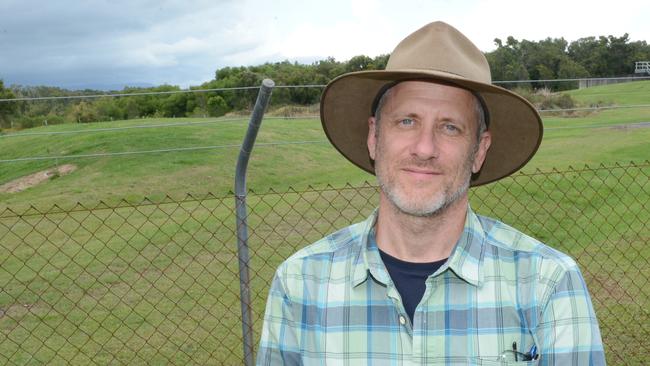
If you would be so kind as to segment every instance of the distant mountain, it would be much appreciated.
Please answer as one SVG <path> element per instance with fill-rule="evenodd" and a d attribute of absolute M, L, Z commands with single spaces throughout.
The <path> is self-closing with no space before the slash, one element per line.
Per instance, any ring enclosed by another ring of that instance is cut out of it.
<path fill-rule="evenodd" d="M 125 87 L 146 88 L 156 87 L 157 85 L 149 83 L 139 82 L 109 83 L 96 82 L 80 83 L 51 83 L 46 82 L 40 83 L 33 83 L 28 81 L 18 82 L 5 80 L 5 86 L 9 85 L 16 88 L 25 87 L 51 87 L 63 89 L 69 91 L 78 91 L 91 90 L 108 92 L 106 91 L 122 91 Z"/>

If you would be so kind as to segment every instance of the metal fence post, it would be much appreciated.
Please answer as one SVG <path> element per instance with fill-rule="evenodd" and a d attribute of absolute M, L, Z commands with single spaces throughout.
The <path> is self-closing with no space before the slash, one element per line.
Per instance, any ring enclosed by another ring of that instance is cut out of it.
<path fill-rule="evenodd" d="M 252 318 L 252 307 L 250 293 L 248 238 L 246 199 L 247 190 L 246 183 L 246 171 L 250 155 L 266 108 L 270 99 L 272 90 L 275 85 L 271 79 L 264 79 L 260 88 L 239 155 L 236 168 L 235 183 L 236 217 L 237 229 L 240 284 L 240 297 L 242 317 L 242 326 L 244 361 L 246 366 L 254 365 L 253 323 Z"/>

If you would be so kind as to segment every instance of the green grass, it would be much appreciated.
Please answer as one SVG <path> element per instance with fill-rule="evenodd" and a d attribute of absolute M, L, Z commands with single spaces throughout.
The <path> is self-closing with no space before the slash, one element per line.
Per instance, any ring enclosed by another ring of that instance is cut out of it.
<path fill-rule="evenodd" d="M 0 138 L 1 159 L 41 156 L 56 156 L 113 152 L 144 151 L 187 147 L 220 146 L 224 147 L 207 150 L 77 159 L 73 161 L 57 160 L 1 163 L 0 184 L 58 164 L 74 163 L 80 168 L 71 174 L 16 194 L 0 194 L 0 206 L 27 203 L 40 205 L 53 203 L 92 202 L 99 200 L 132 199 L 189 193 L 200 194 L 208 192 L 225 193 L 233 189 L 235 165 L 240 143 L 245 133 L 247 119 L 179 127 L 162 127 L 146 129 L 135 129 L 68 135 L 41 135 Z M 316 120 L 284 120 L 270 119 L 264 121 L 249 166 L 249 188 L 263 190 L 273 187 L 301 186 L 368 179 L 334 152 Z M 101 123 L 80 126 L 86 130 L 164 123 L 177 123 L 178 119 Z M 28 130 L 29 133 L 66 131 L 80 127 L 75 125 L 62 125 Z M 267 143 L 309 141 L 305 144 L 271 145 L 263 146 Z"/>
<path fill-rule="evenodd" d="M 190 147 L 219 146 L 225 147 L 206 150 L 103 157 L 0 163 L 0 184 L 43 169 L 66 163 L 74 163 L 79 167 L 75 172 L 18 193 L 0 193 L 0 206 L 70 204 L 77 202 L 115 201 L 124 198 L 137 201 L 145 197 L 161 197 L 165 195 L 202 194 L 209 192 L 223 194 L 233 189 L 235 168 L 239 145 L 245 133 L 247 120 L 241 119 L 176 127 L 164 127 L 85 133 L 81 134 L 33 135 L 0 138 L 0 156 L 4 159 L 17 159 L 25 157 L 56 156 L 146 151 Z M 250 162 L 248 172 L 248 187 L 256 191 L 283 190 L 290 186 L 300 189 L 312 185 L 359 183 L 367 180 L 373 181 L 374 177 L 359 170 L 337 153 L 324 136 L 318 119 L 268 119 L 263 122 Z M 649 158 L 647 143 L 650 138 L 650 128 L 623 128 L 618 125 L 650 120 L 650 108 L 631 108 L 603 111 L 579 118 L 544 117 L 544 122 L 547 129 L 540 150 L 524 171 L 589 164 L 610 163 L 621 161 L 642 161 Z M 209 120 L 187 120 L 171 119 L 110 122 L 82 125 L 64 125 L 36 128 L 21 133 L 60 132 L 81 129 L 85 131 L 153 124 L 169 124 L 181 122 L 209 122 Z M 269 143 L 304 142 L 309 143 L 276 145 L 264 145 Z"/>
<path fill-rule="evenodd" d="M 0 194 L 0 320 L 0 362 L 24 364 L 151 363 L 241 364 L 241 325 L 239 315 L 237 261 L 232 190 L 238 147 L 226 147 L 213 150 L 62 160 L 55 163 L 76 163 L 77 171 L 16 194 Z M 521 175 L 472 191 L 472 205 L 478 212 L 499 218 L 573 256 L 580 263 L 590 287 L 607 346 L 609 364 L 645 362 L 646 355 L 638 350 L 650 349 L 650 334 L 643 326 L 630 333 L 629 323 L 647 324 L 650 246 L 648 187 L 649 167 L 604 169 L 537 175 L 537 170 L 650 160 L 650 128 L 621 128 L 630 123 L 650 121 L 650 107 L 601 111 L 578 118 L 545 117 L 546 132 L 540 150 Z M 329 145 L 317 120 L 266 119 L 262 125 L 249 167 L 249 187 L 261 193 L 271 189 L 284 193 L 258 194 L 249 197 L 251 240 L 253 304 L 257 342 L 268 284 L 278 263 L 299 248 L 336 229 L 366 216 L 376 204 L 376 188 L 322 189 L 328 184 L 340 187 L 349 182 L 356 186 L 374 179 L 351 165 Z M 154 150 L 193 146 L 238 145 L 245 132 L 247 119 L 173 127 L 163 127 L 64 135 L 0 137 L 0 160 L 34 156 Z M 209 120 L 169 119 L 109 122 L 83 125 L 63 125 L 27 130 L 19 133 L 60 132 Z M 52 166 L 54 161 L 0 163 L 0 183 Z M 317 141 L 309 144 L 263 145 L 283 141 Z M 290 185 L 301 191 L 311 184 L 321 188 L 300 193 L 287 190 Z M 575 91 L 587 99 L 593 90 Z M 649 104 L 641 99 L 632 104 Z"/>
<path fill-rule="evenodd" d="M 0 319 L 0 359 L 8 357 L 14 363 L 60 363 L 87 364 L 92 361 L 102 364 L 117 363 L 197 363 L 204 364 L 235 359 L 229 349 L 236 355 L 239 348 L 238 317 L 225 309 L 237 309 L 237 264 L 233 250 L 225 245 L 232 240 L 230 205 L 218 199 L 208 198 L 200 202 L 189 200 L 180 204 L 172 202 L 106 209 L 100 205 L 89 210 L 79 207 L 73 212 L 7 218 L 0 220 L 1 227 L 12 226 L 9 232 L 0 229 L 4 253 L 0 273 L 0 308 L 2 312 Z M 234 329 L 233 334 L 228 337 L 222 336 Z"/>
<path fill-rule="evenodd" d="M 11 361 L 29 363 L 30 356 L 45 363 L 50 360 L 82 364 L 94 359 L 101 363 L 130 363 L 134 362 L 239 364 L 241 359 L 240 328 L 233 197 L 207 197 L 167 200 L 131 205 L 124 202 L 118 207 L 78 206 L 59 214 L 53 210 L 42 215 L 30 210 L 0 217 L 0 245 L 5 249 L 0 268 L 0 308 L 5 313 L 0 319 L 0 332 L 6 337 L 0 344 L 0 356 L 13 355 Z M 647 230 L 650 166 L 523 175 L 473 190 L 472 205 L 480 213 L 497 217 L 573 256 L 579 261 L 589 285 L 607 345 L 609 364 L 619 364 L 621 351 L 629 362 L 641 363 L 645 356 L 637 351 L 650 347 L 647 329 L 640 327 L 630 333 L 629 321 L 648 322 L 646 309 L 650 299 L 647 289 L 650 249 L 646 244 L 650 237 Z M 369 214 L 376 202 L 375 186 L 252 195 L 248 198 L 255 340 L 259 335 L 268 284 L 278 263 L 297 249 L 351 222 L 357 221 Z"/>
<path fill-rule="evenodd" d="M 650 159 L 650 150 L 647 145 L 650 140 L 650 126 L 633 127 L 633 124 L 640 122 L 650 122 L 650 108 L 633 108 L 628 109 L 606 110 L 585 117 L 577 118 L 568 118 L 552 117 L 544 118 L 545 129 L 545 136 L 538 152 L 524 171 L 528 171 L 532 168 L 546 169 L 573 166 L 608 164 L 619 162 L 640 161 Z"/>
<path fill-rule="evenodd" d="M 589 105 L 646 105 L 650 104 L 650 80 L 616 84 L 604 85 L 565 92 L 575 98 L 578 102 Z"/>

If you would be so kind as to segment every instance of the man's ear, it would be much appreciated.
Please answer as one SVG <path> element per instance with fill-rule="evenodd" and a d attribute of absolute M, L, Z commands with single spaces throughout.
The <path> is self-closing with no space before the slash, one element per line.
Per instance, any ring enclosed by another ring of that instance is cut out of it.
<path fill-rule="evenodd" d="M 372 160 L 375 160 L 376 135 L 376 118 L 374 117 L 369 117 L 368 122 L 369 129 L 368 130 L 367 143 L 368 151 L 369 155 Z"/>
<path fill-rule="evenodd" d="M 491 135 L 490 131 L 483 132 L 479 141 L 479 145 L 475 155 L 474 160 L 472 166 L 472 173 L 476 173 L 479 172 L 485 160 L 486 155 L 489 148 L 491 144 Z"/>

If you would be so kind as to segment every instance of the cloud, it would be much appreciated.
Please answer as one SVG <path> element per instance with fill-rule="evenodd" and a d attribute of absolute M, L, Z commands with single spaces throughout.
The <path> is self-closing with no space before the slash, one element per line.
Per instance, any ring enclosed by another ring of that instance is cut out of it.
<path fill-rule="evenodd" d="M 630 34 L 631 39 L 641 39 L 649 34 L 650 25 L 639 10 L 646 5 L 640 0 L 620 0 L 615 7 L 601 8 L 591 3 L 551 0 L 524 6 L 517 0 L 478 1 L 424 0 L 337 0 L 323 1 L 257 0 L 158 0 L 136 1 L 118 0 L 70 1 L 2 0 L 0 4 L 0 76 L 6 83 L 41 84 L 60 86 L 90 84 L 153 84 L 198 85 L 213 78 L 216 69 L 226 66 L 252 65 L 285 60 L 308 62 L 331 56 L 343 61 L 361 53 L 372 57 L 391 52 L 398 42 L 414 30 L 433 20 L 443 20 L 457 27 L 486 52 L 494 49 L 493 39 L 511 35 L 519 39 L 539 40 L 548 37 L 563 37 L 568 40 L 589 36 Z"/>
<path fill-rule="evenodd" d="M 541 2 L 531 3 L 524 6 L 522 2 L 517 0 L 497 0 L 489 2 L 482 1 L 468 7 L 460 23 L 465 27 L 468 37 L 477 43 L 482 50 L 489 51 L 495 48 L 493 38 L 505 39 L 510 35 L 520 40 L 525 39 L 538 41 L 548 37 L 555 38 L 563 38 L 569 42 L 583 37 L 607 35 L 621 36 L 628 31 L 634 40 L 647 36 L 649 25 L 642 12 L 633 9 L 640 9 L 644 6 L 641 0 L 628 0 L 618 1 L 615 5 L 604 7 L 597 3 L 582 1 L 548 0 Z"/>
<path fill-rule="evenodd" d="M 242 48 L 228 40 L 223 28 L 234 27 L 236 20 L 233 1 L 193 2 L 191 7 L 184 1 L 150 1 L 144 2 L 116 1 L 82 2 L 63 0 L 55 2 L 42 1 L 35 4 L 28 1 L 16 1 L 4 2 L 0 5 L 0 14 L 12 14 L 0 25 L 0 44 L 4 45 L 0 59 L 0 78 L 11 79 L 15 82 L 30 84 L 53 83 L 59 85 L 109 81 L 116 82 L 187 83 L 188 78 L 194 81 L 210 79 L 220 56 Z M 195 75 L 189 77 L 188 66 L 192 67 Z M 142 80 L 126 80 L 132 76 Z"/>

